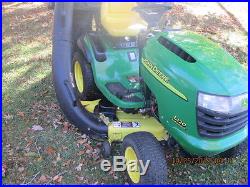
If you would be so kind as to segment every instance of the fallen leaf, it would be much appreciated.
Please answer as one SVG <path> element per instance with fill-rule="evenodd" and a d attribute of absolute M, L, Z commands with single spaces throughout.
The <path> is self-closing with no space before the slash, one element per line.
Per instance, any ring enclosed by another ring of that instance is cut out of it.
<path fill-rule="evenodd" d="M 62 160 L 60 156 L 60 153 L 58 153 L 57 156 L 56 161 L 61 161 Z"/>
<path fill-rule="evenodd" d="M 81 167 L 84 165 L 81 163 L 75 168 L 77 171 L 81 171 Z"/>
<path fill-rule="evenodd" d="M 46 148 L 45 152 L 49 155 L 55 154 L 56 150 L 52 147 L 50 146 Z"/>
<path fill-rule="evenodd" d="M 87 143 L 87 139 L 79 139 L 78 141 L 77 139 L 77 144 L 84 145 L 82 144 Z"/>
<path fill-rule="evenodd" d="M 80 156 L 86 153 L 84 152 L 86 151 L 82 150 L 78 152 L 77 155 Z"/>
<path fill-rule="evenodd" d="M 7 172 L 7 165 L 4 163 L 3 162 L 2 169 L 2 177 L 5 177 Z"/>
<path fill-rule="evenodd" d="M 33 131 L 42 131 L 44 129 L 39 125 L 33 125 L 32 128 Z"/>
<path fill-rule="evenodd" d="M 41 183 L 46 183 L 48 180 L 46 176 L 45 175 L 41 175 L 41 176 L 38 181 Z"/>
<path fill-rule="evenodd" d="M 67 167 L 71 162 L 71 160 L 69 160 L 65 162 L 64 161 L 63 166 Z"/>
<path fill-rule="evenodd" d="M 81 138 L 86 139 L 87 137 L 86 133 L 85 135 L 84 133 L 81 137 Z"/>
<path fill-rule="evenodd" d="M 33 144 L 33 141 L 31 140 L 29 140 L 27 145 L 25 146 L 28 147 Z"/>
<path fill-rule="evenodd" d="M 25 154 L 25 156 L 32 157 L 38 157 L 39 156 L 38 153 L 34 152 L 29 152 Z"/>
<path fill-rule="evenodd" d="M 86 154 L 91 154 L 92 152 L 92 150 L 88 149 L 86 150 Z"/>
<path fill-rule="evenodd" d="M 238 181 L 242 184 L 245 184 L 246 183 L 246 179 L 244 178 L 242 178 Z"/>
<path fill-rule="evenodd" d="M 53 177 L 53 181 L 57 183 L 60 183 L 62 180 L 62 176 L 57 175 Z"/>
<path fill-rule="evenodd" d="M 207 169 L 202 166 L 199 167 L 203 170 L 205 170 Z"/>
<path fill-rule="evenodd" d="M 76 180 L 79 181 L 83 181 L 84 179 L 84 177 L 76 176 Z"/>
<path fill-rule="evenodd" d="M 59 126 L 53 123 L 53 126 L 56 130 L 58 127 Z"/>
<path fill-rule="evenodd" d="M 67 150 L 69 148 L 67 147 L 63 145 L 62 144 L 62 148 L 63 150 Z"/>
<path fill-rule="evenodd" d="M 57 165 L 57 161 L 55 160 L 51 162 L 56 168 Z"/>
<path fill-rule="evenodd" d="M 23 172 L 24 171 L 24 167 L 19 167 L 18 170 L 19 172 Z"/>
<path fill-rule="evenodd" d="M 37 160 L 38 162 L 39 160 L 39 162 L 43 160 L 44 159 L 40 156 Z"/>
<path fill-rule="evenodd" d="M 18 112 L 17 115 L 22 118 L 26 117 L 25 116 L 25 113 L 23 112 Z"/>
<path fill-rule="evenodd" d="M 91 145 L 87 143 L 84 144 L 84 145 L 88 150 L 93 151 L 93 149 Z"/>
<path fill-rule="evenodd" d="M 63 122 L 63 132 L 66 133 L 67 133 L 70 127 L 70 124 L 67 122 Z"/>
<path fill-rule="evenodd" d="M 5 113 L 3 117 L 5 120 L 9 120 L 13 118 L 13 115 L 10 115 L 8 112 L 6 115 Z"/>

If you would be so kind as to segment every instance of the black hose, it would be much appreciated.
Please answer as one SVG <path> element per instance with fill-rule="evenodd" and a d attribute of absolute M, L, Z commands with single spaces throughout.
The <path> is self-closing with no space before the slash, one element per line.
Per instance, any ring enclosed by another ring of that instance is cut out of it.
<path fill-rule="evenodd" d="M 91 134 L 97 134 L 103 136 L 107 136 L 108 128 L 104 123 L 91 115 L 87 111 L 81 107 L 77 105 L 76 99 L 71 82 L 70 74 L 71 72 L 71 64 L 73 49 L 72 33 L 74 32 L 72 28 L 73 23 L 74 3 L 55 3 L 54 21 L 53 42 L 53 55 L 52 59 L 53 63 L 52 65 L 53 81 L 57 98 L 61 108 L 70 122 L 77 126 L 80 130 L 86 133 Z"/>

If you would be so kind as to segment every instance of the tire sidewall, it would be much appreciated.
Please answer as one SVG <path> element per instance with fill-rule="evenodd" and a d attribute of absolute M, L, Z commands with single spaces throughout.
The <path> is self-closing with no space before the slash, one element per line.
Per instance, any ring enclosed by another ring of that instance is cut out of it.
<path fill-rule="evenodd" d="M 123 156 L 124 154 L 125 156 L 125 151 L 127 147 L 132 147 L 135 152 L 138 160 L 142 160 L 144 167 L 148 159 L 150 162 L 146 172 L 145 175 L 140 175 L 140 179 L 139 183 L 134 183 L 130 178 L 127 171 L 126 172 L 127 178 L 128 178 L 130 183 L 133 184 L 139 184 L 137 185 L 144 184 L 152 184 L 149 180 L 149 178 L 153 178 L 155 173 L 158 172 L 157 168 L 157 162 L 164 162 L 161 164 L 167 164 L 166 161 L 165 157 L 164 160 L 156 160 L 152 157 L 151 159 L 150 156 L 151 153 L 145 154 L 140 150 L 139 151 L 139 147 L 137 147 L 135 143 L 131 138 L 127 138 L 129 135 L 128 136 L 124 138 L 122 149 Z M 153 135 L 151 135 L 151 140 L 157 142 L 155 143 L 159 143 Z M 158 151 L 162 153 L 160 154 L 164 154 L 164 152 L 161 148 L 160 150 L 160 143 L 159 145 L 159 149 Z M 167 167 L 166 170 L 161 172 L 165 172 L 167 181 Z M 142 171 L 141 165 L 139 163 L 140 171 Z M 146 133 L 148 132 L 143 132 Z M 148 134 L 150 134 L 149 132 Z M 132 135 L 131 133 L 130 135 Z M 158 169 L 160 170 L 160 168 Z M 162 171 L 158 171 L 160 172 Z"/>
<path fill-rule="evenodd" d="M 131 140 L 126 140 L 128 141 L 124 142 L 123 147 L 123 152 L 122 150 L 123 155 L 125 155 L 125 151 L 127 147 L 131 147 L 135 152 L 138 160 L 142 160 L 144 165 L 146 163 L 145 159 L 144 161 L 139 151 L 136 146 L 133 145 L 133 141 L 132 143 Z M 129 176 L 127 170 L 126 173 L 128 180 L 129 178 L 129 183 L 132 184 L 133 184 L 137 185 L 142 183 L 143 185 L 143 183 L 144 179 L 143 181 L 144 176 L 140 175 L 140 179 L 139 183 L 134 183 Z M 139 163 L 140 171 L 142 171 L 141 165 Z M 146 175 L 149 171 L 150 169 L 150 165 L 146 173 Z"/>
<path fill-rule="evenodd" d="M 81 100 L 85 100 L 87 99 L 86 95 L 86 91 L 88 88 L 86 87 L 87 85 L 86 81 L 84 77 L 85 73 L 87 73 L 86 70 L 87 72 L 86 67 L 86 65 L 82 56 L 79 52 L 75 52 L 73 57 L 72 64 L 72 68 L 71 66 L 72 71 L 70 72 L 72 72 L 74 88 L 75 93 L 77 97 Z M 79 62 L 81 69 L 83 73 L 83 84 L 84 86 L 82 94 L 79 90 L 78 90 L 75 78 L 75 70 L 74 66 L 77 61 Z"/>

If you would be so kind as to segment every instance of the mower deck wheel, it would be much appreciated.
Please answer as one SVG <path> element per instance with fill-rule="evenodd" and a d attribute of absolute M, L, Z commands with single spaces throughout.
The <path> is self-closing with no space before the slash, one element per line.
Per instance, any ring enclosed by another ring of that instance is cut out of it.
<path fill-rule="evenodd" d="M 109 142 L 108 141 L 104 141 L 102 144 L 101 151 L 103 158 L 107 159 L 111 154 L 111 146 Z"/>
<path fill-rule="evenodd" d="M 123 153 L 125 157 L 126 161 L 128 178 L 130 179 L 130 183 L 135 184 L 167 184 L 167 164 L 164 152 L 160 144 L 157 140 L 151 133 L 147 132 L 136 132 L 126 136 L 123 141 Z M 141 161 L 145 166 L 148 161 L 149 163 L 148 169 L 143 176 L 142 172 Z M 136 161 L 137 165 L 132 168 L 130 164 Z"/>

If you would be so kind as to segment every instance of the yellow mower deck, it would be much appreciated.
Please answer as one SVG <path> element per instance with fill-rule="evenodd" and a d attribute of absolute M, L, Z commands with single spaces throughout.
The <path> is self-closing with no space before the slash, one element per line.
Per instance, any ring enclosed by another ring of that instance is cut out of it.
<path fill-rule="evenodd" d="M 154 135 L 157 139 L 159 141 L 168 139 L 168 135 L 166 131 L 159 121 L 157 121 L 154 117 L 146 116 L 140 114 L 136 114 L 126 113 L 120 110 L 117 110 L 116 115 L 119 121 L 117 122 L 110 122 L 106 120 L 104 120 L 104 121 L 108 127 L 108 139 L 110 143 L 115 142 L 123 141 L 123 140 L 127 135 L 135 132 L 139 132 L 143 131 L 148 132 Z M 99 102 L 101 100 L 97 100 L 93 101 L 81 101 L 81 103 L 85 108 L 87 110 L 92 113 L 93 113 L 95 107 Z M 125 127 L 122 125 L 118 123 L 121 122 L 134 122 L 138 124 L 133 127 Z"/>

